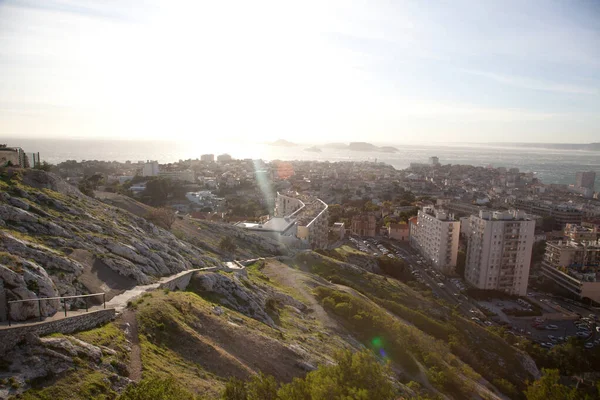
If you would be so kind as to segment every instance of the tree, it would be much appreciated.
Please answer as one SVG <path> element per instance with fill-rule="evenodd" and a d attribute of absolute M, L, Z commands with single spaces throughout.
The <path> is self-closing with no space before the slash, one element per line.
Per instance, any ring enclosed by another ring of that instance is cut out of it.
<path fill-rule="evenodd" d="M 237 247 L 235 243 L 231 237 L 229 236 L 224 236 L 226 237 L 222 238 L 219 244 L 219 248 L 225 252 L 234 254 L 233 253 L 236 251 Z"/>
<path fill-rule="evenodd" d="M 173 210 L 162 207 L 160 208 L 154 208 L 149 211 L 145 218 L 156 225 L 165 229 L 170 230 L 172 226 L 176 219 L 176 215 Z"/>
<path fill-rule="evenodd" d="M 222 396 L 222 400 L 327 400 L 332 399 L 365 400 L 373 399 L 384 400 L 391 400 L 396 398 L 395 388 L 389 378 L 392 374 L 389 363 L 382 363 L 375 357 L 373 353 L 367 350 L 357 353 L 347 350 L 336 353 L 335 357 L 336 365 L 321 366 L 316 370 L 309 373 L 303 378 L 296 378 L 290 383 L 284 384 L 279 387 L 274 378 L 260 374 L 253 377 L 243 385 L 239 380 L 229 380 Z"/>
<path fill-rule="evenodd" d="M 44 161 L 40 164 L 38 164 L 34 166 L 34 169 L 41 170 L 48 172 L 52 171 L 53 170 L 55 166 L 54 165 L 47 162 L 48 161 Z"/>
<path fill-rule="evenodd" d="M 277 400 L 277 393 L 279 386 L 277 382 L 273 376 L 269 376 L 265 375 L 261 372 L 258 374 L 253 376 L 250 381 L 247 388 L 247 400 Z"/>
<path fill-rule="evenodd" d="M 560 383 L 560 377 L 559 370 L 555 369 L 542 369 L 543 374 L 541 378 L 528 385 L 525 395 L 528 400 L 577 400 L 582 398 L 577 392 L 577 388 L 570 388 Z"/>

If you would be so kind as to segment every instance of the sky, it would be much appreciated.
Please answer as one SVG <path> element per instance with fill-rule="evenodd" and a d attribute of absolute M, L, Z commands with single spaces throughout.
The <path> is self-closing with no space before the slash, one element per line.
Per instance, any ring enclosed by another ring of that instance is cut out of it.
<path fill-rule="evenodd" d="M 397 1 L 286 1 L 72 0 L 0 0 L 0 137 L 47 138 L 188 139 L 199 141 L 269 141 L 281 138 L 301 143 L 344 142 L 360 140 L 382 143 L 513 142 L 584 143 L 600 140 L 600 1 L 505 0 Z"/>

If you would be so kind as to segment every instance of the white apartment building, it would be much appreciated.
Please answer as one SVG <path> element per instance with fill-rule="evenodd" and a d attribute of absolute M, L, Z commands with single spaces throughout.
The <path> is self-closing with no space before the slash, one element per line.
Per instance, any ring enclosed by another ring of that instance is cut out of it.
<path fill-rule="evenodd" d="M 142 176 L 146 177 L 157 176 L 159 175 L 159 166 L 157 161 L 148 161 L 143 165 L 142 172 Z"/>
<path fill-rule="evenodd" d="M 452 214 L 448 214 L 446 211 L 430 207 L 426 207 L 419 211 L 417 221 L 416 229 L 411 229 L 411 243 L 424 257 L 430 261 L 435 268 L 444 273 L 452 273 L 456 266 L 458 251 L 460 228 L 460 222 L 455 220 Z"/>
<path fill-rule="evenodd" d="M 522 296 L 526 295 L 528 282 L 532 249 L 534 241 L 535 221 L 530 218 L 522 211 L 482 211 L 477 215 L 471 215 L 469 221 L 468 246 L 465 269 L 465 277 L 468 282 L 480 289 L 492 289 L 504 291 L 510 294 Z"/>

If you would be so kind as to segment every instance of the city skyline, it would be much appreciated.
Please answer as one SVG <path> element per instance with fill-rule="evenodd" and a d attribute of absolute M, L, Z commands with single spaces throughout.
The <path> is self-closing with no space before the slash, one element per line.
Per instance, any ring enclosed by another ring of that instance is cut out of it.
<path fill-rule="evenodd" d="M 477 143 L 495 142 L 582 143 L 597 142 L 597 127 L 600 120 L 600 30 L 595 22 L 600 15 L 600 7 L 593 4 L 536 3 L 502 2 L 457 2 L 427 6 L 414 2 L 354 4 L 306 2 L 301 7 L 269 2 L 225 4 L 172 2 L 148 2 L 124 1 L 111 8 L 108 2 L 31 1 L 15 0 L 0 3 L 0 116 L 4 136 L 30 138 L 106 138 L 155 139 L 242 140 L 271 141 L 281 138 L 300 143 L 364 141 L 386 143 L 444 142 Z"/>

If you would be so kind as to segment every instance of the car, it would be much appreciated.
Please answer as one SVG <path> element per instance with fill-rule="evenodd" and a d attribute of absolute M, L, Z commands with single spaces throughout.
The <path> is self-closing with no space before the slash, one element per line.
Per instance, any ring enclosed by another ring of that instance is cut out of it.
<path fill-rule="evenodd" d="M 559 326 L 551 324 L 550 325 L 546 325 L 545 328 L 547 330 L 557 330 Z"/>
<path fill-rule="evenodd" d="M 548 339 L 552 341 L 556 340 L 556 337 L 552 335 L 548 335 Z"/>
<path fill-rule="evenodd" d="M 594 344 L 589 342 L 587 343 L 585 343 L 584 346 L 586 349 L 590 349 L 594 347 Z"/>
<path fill-rule="evenodd" d="M 443 288 L 445 285 L 442 283 L 437 283 L 437 285 L 441 288 Z"/>
<path fill-rule="evenodd" d="M 555 346 L 551 343 L 541 343 L 540 345 L 545 348 L 551 349 L 551 348 Z"/>
<path fill-rule="evenodd" d="M 487 326 L 491 326 L 494 324 L 490 321 L 486 321 L 483 323 Z"/>
<path fill-rule="evenodd" d="M 585 338 L 589 336 L 590 334 L 590 332 L 585 331 L 581 331 L 576 333 L 576 336 L 580 338 Z"/>
<path fill-rule="evenodd" d="M 496 303 L 496 305 L 501 307 L 505 305 L 501 302 L 497 302 L 499 303 Z"/>

